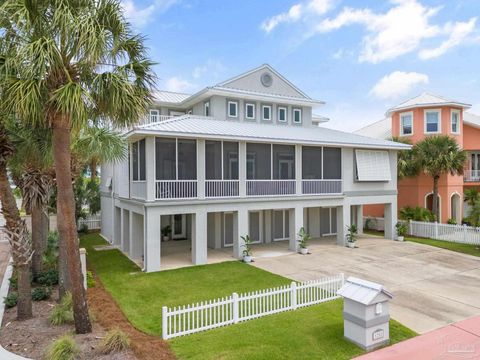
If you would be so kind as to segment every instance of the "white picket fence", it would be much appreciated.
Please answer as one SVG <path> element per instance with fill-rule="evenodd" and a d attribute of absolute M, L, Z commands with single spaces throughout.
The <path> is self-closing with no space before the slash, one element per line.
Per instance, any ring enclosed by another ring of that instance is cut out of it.
<path fill-rule="evenodd" d="M 166 306 L 162 306 L 162 336 L 164 340 L 241 322 L 271 314 L 295 309 L 332 300 L 338 298 L 337 292 L 344 283 L 344 273 L 328 277 L 317 280 L 300 283 L 293 282 L 289 285 L 240 294 L 234 293 L 230 296 L 188 305 L 170 308 Z"/>
<path fill-rule="evenodd" d="M 480 228 L 463 225 L 456 225 L 436 223 L 424 222 L 410 221 L 408 231 L 410 235 L 415 236 L 440 240 L 451 242 L 476 245 L 480 245 Z"/>
<path fill-rule="evenodd" d="M 97 215 L 91 215 L 84 219 L 79 219 L 77 225 L 77 229 L 81 229 L 83 225 L 83 224 L 87 224 L 88 230 L 97 230 L 101 229 L 101 218 L 100 214 L 95 214 Z"/>

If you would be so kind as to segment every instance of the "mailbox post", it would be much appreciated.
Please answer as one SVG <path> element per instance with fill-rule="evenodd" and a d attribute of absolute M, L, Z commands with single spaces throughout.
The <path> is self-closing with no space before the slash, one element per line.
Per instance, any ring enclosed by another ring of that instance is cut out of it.
<path fill-rule="evenodd" d="M 364 350 L 369 351 L 385 345 L 389 343 L 389 301 L 394 296 L 379 284 L 353 277 L 349 277 L 337 293 L 344 298 L 344 308 L 343 312 L 344 320 L 344 336 L 350 341 L 363 348 Z"/>

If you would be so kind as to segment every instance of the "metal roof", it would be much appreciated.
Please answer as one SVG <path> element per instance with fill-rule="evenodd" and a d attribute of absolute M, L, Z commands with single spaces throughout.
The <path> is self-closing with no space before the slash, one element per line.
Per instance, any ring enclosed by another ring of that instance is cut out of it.
<path fill-rule="evenodd" d="M 264 124 L 226 120 L 218 120 L 211 117 L 205 117 L 193 115 L 183 115 L 161 122 L 138 126 L 126 134 L 127 138 L 136 134 L 153 134 L 213 139 L 224 139 L 297 144 L 312 145 L 326 145 L 384 149 L 409 149 L 410 145 L 352 134 L 322 127 L 310 127 Z"/>
<path fill-rule="evenodd" d="M 190 94 L 181 93 L 166 91 L 156 91 L 154 94 L 154 100 L 159 102 L 174 103 L 178 103 L 178 104 L 185 100 L 191 96 Z"/>
<path fill-rule="evenodd" d="M 385 289 L 382 285 L 372 282 L 353 277 L 346 278 L 345 284 L 337 291 L 337 294 L 348 299 L 367 305 L 372 304 L 379 294 L 383 294 L 389 298 L 393 298 L 393 295 Z"/>
<path fill-rule="evenodd" d="M 437 95 L 432 94 L 427 92 L 425 92 L 400 104 L 391 108 L 387 112 L 387 117 L 393 112 L 400 110 L 404 110 L 413 108 L 417 107 L 444 106 L 456 106 L 464 108 L 470 108 L 472 105 L 453 100 Z"/>

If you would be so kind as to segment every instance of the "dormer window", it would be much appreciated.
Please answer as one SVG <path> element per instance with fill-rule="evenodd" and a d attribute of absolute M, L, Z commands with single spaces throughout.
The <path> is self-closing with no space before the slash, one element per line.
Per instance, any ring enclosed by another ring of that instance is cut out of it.
<path fill-rule="evenodd" d="M 271 113 L 272 107 L 269 105 L 263 105 L 262 108 L 262 120 L 269 121 L 271 121 Z"/>
<path fill-rule="evenodd" d="M 425 110 L 425 133 L 438 133 L 441 131 L 440 116 L 440 110 Z"/>
<path fill-rule="evenodd" d="M 451 113 L 451 133 L 454 134 L 459 134 L 460 132 L 460 112 L 457 110 L 452 110 Z"/>
<path fill-rule="evenodd" d="M 299 124 L 302 122 L 302 110 L 297 108 L 295 109 L 293 109 L 293 122 Z"/>
<path fill-rule="evenodd" d="M 285 107 L 278 107 L 278 122 L 287 122 L 287 108 Z"/>
<path fill-rule="evenodd" d="M 409 113 L 404 113 L 400 114 L 400 135 L 403 136 L 408 136 L 413 134 L 413 113 L 411 112 L 407 112 Z"/>
<path fill-rule="evenodd" d="M 255 104 L 253 103 L 246 103 L 245 108 L 245 115 L 246 119 L 252 120 L 255 119 Z"/>
<path fill-rule="evenodd" d="M 204 103 L 204 116 L 210 116 L 210 102 L 208 101 Z"/>
<path fill-rule="evenodd" d="M 238 116 L 238 102 L 236 101 L 228 101 L 228 116 L 230 117 L 237 118 Z"/>
<path fill-rule="evenodd" d="M 159 110 L 157 109 L 150 109 L 149 112 L 149 117 L 150 123 L 154 123 L 158 121 L 159 117 Z"/>

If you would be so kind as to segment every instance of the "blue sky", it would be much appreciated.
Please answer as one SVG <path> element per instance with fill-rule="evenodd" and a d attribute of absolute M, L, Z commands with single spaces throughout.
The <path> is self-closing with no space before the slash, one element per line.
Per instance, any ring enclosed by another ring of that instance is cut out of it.
<path fill-rule="evenodd" d="M 125 14 L 137 30 L 147 36 L 152 59 L 159 63 L 156 67 L 159 88 L 192 93 L 206 86 L 214 84 L 267 62 L 313 98 L 325 101 L 326 105 L 314 112 L 330 117 L 329 127 L 352 131 L 382 118 L 387 108 L 422 92 L 427 91 L 472 104 L 472 111 L 480 115 L 480 18 L 480 0 L 441 1 L 431 0 L 355 1 L 327 0 L 240 0 L 123 0 Z"/>

